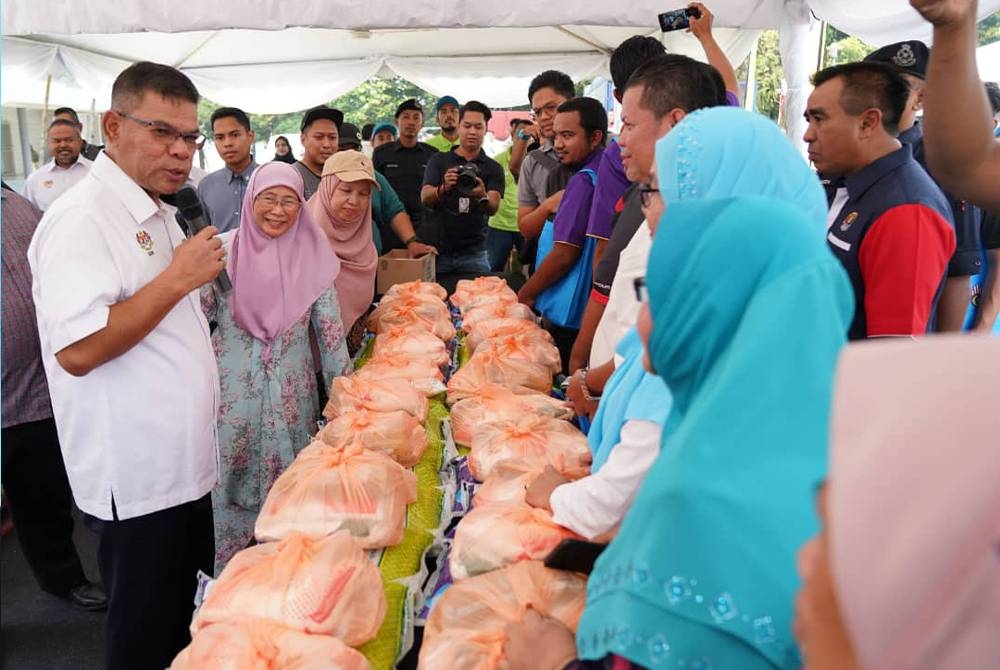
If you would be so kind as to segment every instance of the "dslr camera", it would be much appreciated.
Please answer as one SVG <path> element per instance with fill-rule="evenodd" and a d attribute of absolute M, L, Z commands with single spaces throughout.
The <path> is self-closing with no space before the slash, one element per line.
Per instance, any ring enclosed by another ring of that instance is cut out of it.
<path fill-rule="evenodd" d="M 479 171 L 475 164 L 471 163 L 466 163 L 457 167 L 457 178 L 456 189 L 459 194 L 465 196 L 471 196 L 472 192 L 476 190 L 478 186 Z"/>

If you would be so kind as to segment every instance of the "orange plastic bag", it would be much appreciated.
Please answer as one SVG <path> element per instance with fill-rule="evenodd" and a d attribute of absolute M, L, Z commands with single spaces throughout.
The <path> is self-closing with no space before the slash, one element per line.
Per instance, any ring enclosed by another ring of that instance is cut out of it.
<path fill-rule="evenodd" d="M 406 296 L 416 294 L 420 294 L 434 297 L 443 302 L 447 297 L 447 292 L 445 288 L 439 284 L 432 282 L 426 282 L 419 280 L 392 285 L 383 297 L 383 300 Z"/>
<path fill-rule="evenodd" d="M 512 291 L 504 278 L 493 276 L 484 276 L 469 280 L 461 280 L 457 282 L 456 289 L 450 298 L 452 304 L 461 310 L 465 304 L 474 297 L 483 295 L 489 293 Z"/>
<path fill-rule="evenodd" d="M 404 411 L 384 412 L 372 412 L 361 409 L 338 417 L 327 423 L 316 437 L 333 448 L 343 448 L 356 441 L 369 450 L 384 453 L 404 467 L 412 467 L 418 462 L 428 446 L 428 437 L 423 424 L 410 414 Z"/>
<path fill-rule="evenodd" d="M 518 303 L 517 294 L 512 290 L 508 288 L 507 289 L 472 295 L 464 302 L 460 311 L 465 315 L 477 309 L 500 305 L 510 305 Z"/>
<path fill-rule="evenodd" d="M 382 302 L 369 316 L 367 323 L 368 329 L 378 334 L 393 327 L 403 326 L 413 328 L 418 328 L 431 332 L 442 340 L 448 340 L 454 337 L 456 333 L 448 307 L 437 298 L 420 294 L 413 294 Z"/>
<path fill-rule="evenodd" d="M 550 392 L 552 385 L 552 374 L 549 368 L 530 361 L 518 358 L 507 358 L 495 351 L 488 350 L 476 354 L 451 377 L 447 386 L 449 404 L 477 395 L 487 384 L 495 384 L 514 390 L 534 391 L 546 394 Z"/>
<path fill-rule="evenodd" d="M 521 504 L 508 504 L 486 505 L 475 507 L 458 522 L 449 557 L 449 564 L 452 575 L 456 581 L 479 574 L 492 571 L 523 560 L 543 560 L 563 539 L 580 537 L 554 522 L 551 512 Z"/>
<path fill-rule="evenodd" d="M 475 333 L 477 328 L 483 323 L 498 319 L 517 319 L 534 324 L 536 323 L 536 317 L 533 311 L 527 306 L 518 302 L 510 303 L 497 302 L 480 306 L 463 313 L 462 322 L 462 329 L 469 334 Z"/>
<path fill-rule="evenodd" d="M 466 329 L 466 324 L 463 324 L 463 328 L 468 333 L 465 344 L 470 353 L 475 353 L 479 345 L 486 341 L 499 337 L 508 336 L 513 336 L 529 338 L 541 342 L 553 343 L 553 339 L 550 333 L 539 326 L 532 320 L 528 320 L 517 318 L 496 318 L 483 321 L 476 324 L 474 329 Z"/>
<path fill-rule="evenodd" d="M 464 446 L 471 445 L 473 428 L 479 424 L 501 421 L 512 421 L 524 415 L 532 415 L 547 416 L 559 419 L 571 419 L 573 415 L 572 411 L 566 403 L 550 396 L 540 393 L 531 392 L 520 394 L 504 387 L 492 384 L 488 384 L 481 387 L 476 395 L 459 401 L 454 404 L 450 413 L 452 433 L 455 442 Z"/>
<path fill-rule="evenodd" d="M 373 355 L 362 367 L 354 373 L 354 377 L 366 380 L 384 380 L 392 382 L 403 381 L 408 383 L 419 392 L 428 397 L 436 395 L 445 391 L 444 376 L 441 368 L 433 363 L 430 359 L 417 357 L 412 355 L 398 355 L 392 356 L 383 354 L 378 356 Z"/>
<path fill-rule="evenodd" d="M 582 575 L 546 568 L 538 561 L 524 561 L 508 567 L 462 581 L 451 586 L 434 605 L 426 625 L 418 665 L 419 670 L 438 670 L 444 668 L 467 670 L 499 670 L 502 666 L 507 624 L 521 621 L 529 607 L 543 615 L 557 620 L 575 632 L 584 608 L 586 593 L 586 580 Z"/>
<path fill-rule="evenodd" d="M 270 490 L 258 516 L 255 527 L 255 538 L 264 542 L 277 540 L 299 533 L 316 539 L 346 528 L 365 549 L 378 549 L 398 544 L 403 540 L 407 505 L 417 500 L 417 484 L 415 474 L 382 453 L 364 449 L 356 440 L 341 448 L 334 448 L 321 441 L 314 441 L 299 454 L 288 469 L 279 477 Z"/>
<path fill-rule="evenodd" d="M 371 670 L 371 666 L 363 655 L 330 635 L 311 635 L 278 625 L 270 620 L 254 617 L 242 617 L 210 625 L 199 631 L 188 646 L 175 658 L 169 670 L 303 670 Z"/>
<path fill-rule="evenodd" d="M 539 469 L 551 465 L 562 474 L 572 479 L 577 479 L 589 473 L 591 454 L 586 436 L 568 422 L 546 417 L 526 415 L 514 420 L 480 424 L 473 429 L 468 463 L 471 474 L 480 481 L 485 481 L 499 462 L 507 460 L 516 460 Z"/>
<path fill-rule="evenodd" d="M 530 361 L 547 368 L 552 376 L 556 374 L 562 369 L 560 353 L 555 345 L 535 336 L 508 335 L 481 342 L 475 354 L 481 354 L 486 351 L 494 351 L 503 358 L 518 358 Z"/>
<path fill-rule="evenodd" d="M 334 636 L 351 646 L 361 645 L 375 637 L 385 616 L 387 605 L 379 571 L 356 540 L 348 532 L 341 532 L 313 541 L 301 534 L 293 534 L 281 542 L 262 544 L 240 551 L 232 558 L 208 593 L 191 624 L 192 635 L 209 625 L 244 616 L 262 617 L 297 631 Z"/>
<path fill-rule="evenodd" d="M 394 327 L 386 330 L 374 339 L 373 357 L 392 357 L 397 356 L 416 357 L 427 360 L 438 366 L 448 365 L 450 359 L 445 342 L 431 333 L 421 329 Z"/>
<path fill-rule="evenodd" d="M 397 380 L 387 379 L 370 380 L 353 375 L 349 377 L 336 377 L 331 386 L 328 402 L 323 414 L 328 420 L 361 409 L 378 412 L 406 411 L 422 422 L 426 420 L 428 409 L 428 399 L 410 385 L 399 384 Z"/>
<path fill-rule="evenodd" d="M 499 504 L 526 504 L 526 490 L 543 471 L 528 462 L 513 460 L 499 462 L 484 483 L 476 489 L 473 499 L 473 506 L 478 507 Z"/>

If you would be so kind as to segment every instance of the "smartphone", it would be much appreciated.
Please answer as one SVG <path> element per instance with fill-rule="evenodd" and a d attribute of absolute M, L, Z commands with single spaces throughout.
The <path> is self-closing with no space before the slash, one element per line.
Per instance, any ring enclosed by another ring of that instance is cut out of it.
<path fill-rule="evenodd" d="M 544 565 L 549 568 L 576 572 L 586 574 L 591 574 L 596 560 L 608 545 L 595 543 L 583 540 L 571 539 L 565 539 L 544 558 Z"/>
<path fill-rule="evenodd" d="M 698 9 L 691 7 L 658 14 L 658 18 L 659 24 L 662 32 L 668 32 L 690 28 L 690 17 L 700 18 L 700 13 Z"/>

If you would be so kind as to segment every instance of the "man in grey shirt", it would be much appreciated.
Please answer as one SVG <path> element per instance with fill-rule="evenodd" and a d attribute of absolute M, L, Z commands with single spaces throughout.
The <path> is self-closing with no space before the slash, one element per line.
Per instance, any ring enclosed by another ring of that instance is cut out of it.
<path fill-rule="evenodd" d="M 221 233 L 239 228 L 240 214 L 248 180 L 257 166 L 252 153 L 255 136 L 246 113 L 235 107 L 221 107 L 213 112 L 210 120 L 213 141 L 219 154 L 225 162 L 225 167 L 207 175 L 199 182 L 197 190 L 209 220 Z"/>
<path fill-rule="evenodd" d="M 304 184 L 304 195 L 307 201 L 318 190 L 324 165 L 327 159 L 337 152 L 339 141 L 339 128 L 343 123 L 344 114 L 339 110 L 324 106 L 319 106 L 306 111 L 301 124 L 301 139 L 304 149 L 303 157 L 293 165 L 301 174 Z"/>

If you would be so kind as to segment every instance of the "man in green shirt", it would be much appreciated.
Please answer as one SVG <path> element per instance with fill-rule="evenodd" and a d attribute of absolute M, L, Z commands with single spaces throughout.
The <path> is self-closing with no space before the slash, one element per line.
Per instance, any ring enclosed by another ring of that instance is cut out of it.
<path fill-rule="evenodd" d="M 502 166 L 505 176 L 505 186 L 504 195 L 497 213 L 489 219 L 486 242 L 490 266 L 493 272 L 502 272 L 505 268 L 512 248 L 516 248 L 520 253 L 524 240 L 519 231 L 517 222 L 518 202 L 516 181 L 509 167 L 512 150 L 512 146 L 492 158 Z M 531 121 L 515 118 L 510 121 L 511 136 L 515 137 L 522 127 L 531 125 Z"/>
<path fill-rule="evenodd" d="M 438 99 L 435 105 L 437 123 L 441 129 L 441 134 L 428 139 L 426 143 L 442 152 L 446 152 L 459 144 L 458 132 L 459 110 L 459 104 L 456 98 L 447 95 Z"/>

